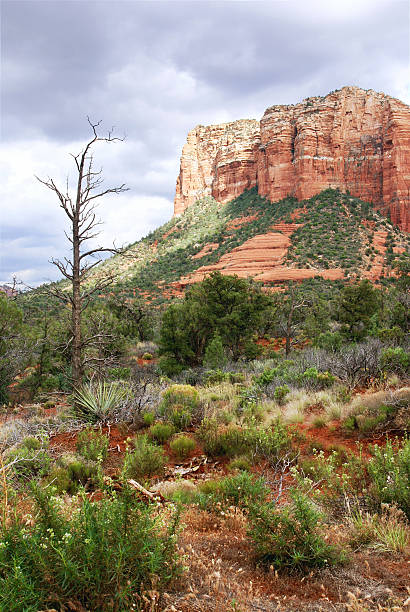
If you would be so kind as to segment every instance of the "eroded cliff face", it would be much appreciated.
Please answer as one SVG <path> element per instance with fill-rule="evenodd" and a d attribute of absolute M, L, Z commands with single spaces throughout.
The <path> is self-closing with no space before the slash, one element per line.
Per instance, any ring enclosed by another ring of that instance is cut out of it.
<path fill-rule="evenodd" d="M 182 153 L 180 173 L 177 182 L 174 211 L 177 216 L 200 197 L 211 195 L 219 202 L 224 203 L 236 197 L 246 189 L 257 185 L 259 194 L 275 202 L 289 195 L 302 199 L 309 198 L 327 188 L 338 188 L 364 200 L 372 202 L 386 214 L 389 209 L 393 223 L 410 232 L 410 108 L 405 104 L 382 93 L 351 87 L 346 87 L 325 97 L 308 98 L 299 104 L 286 106 L 272 106 L 266 110 L 260 122 L 255 120 L 244 120 L 213 126 L 199 126 L 190 132 Z"/>
<path fill-rule="evenodd" d="M 245 190 L 255 186 L 257 179 L 257 156 L 259 145 L 259 121 L 253 120 L 239 120 L 231 123 L 209 126 L 198 126 L 189 132 L 186 143 L 183 148 L 179 176 L 177 180 L 174 208 L 174 214 L 179 214 L 200 198 L 211 195 L 220 202 L 224 203 L 238 196 Z"/>

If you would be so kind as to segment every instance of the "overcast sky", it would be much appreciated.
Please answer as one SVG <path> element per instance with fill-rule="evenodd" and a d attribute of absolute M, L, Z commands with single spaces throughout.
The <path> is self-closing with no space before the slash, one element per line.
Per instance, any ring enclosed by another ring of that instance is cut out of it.
<path fill-rule="evenodd" d="M 409 102 L 409 2 L 405 0 L 333 0 L 215 1 L 163 2 L 60 0 L 2 1 L 1 6 L 1 143 L 0 147 L 1 243 L 0 283 L 15 276 L 31 285 L 58 278 L 57 271 L 47 260 L 66 254 L 65 217 L 52 193 L 36 181 L 33 175 L 50 176 L 64 184 L 66 176 L 74 177 L 71 153 L 77 153 L 90 134 L 85 116 L 102 121 L 106 129 L 116 125 L 118 134 L 127 136 L 125 143 L 99 145 L 95 152 L 97 162 L 103 166 L 106 187 L 126 183 L 131 190 L 119 196 L 106 198 L 98 211 L 104 223 L 100 242 L 123 244 L 137 240 L 171 217 L 180 154 L 188 131 L 198 124 L 218 123 L 241 118 L 260 118 L 266 107 L 278 103 L 295 103 L 310 95 L 322 95 L 348 84 L 381 91 Z"/>

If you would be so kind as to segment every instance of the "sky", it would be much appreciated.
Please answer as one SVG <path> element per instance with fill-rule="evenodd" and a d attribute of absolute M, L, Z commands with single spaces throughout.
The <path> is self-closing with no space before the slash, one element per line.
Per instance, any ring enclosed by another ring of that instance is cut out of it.
<path fill-rule="evenodd" d="M 123 245 L 132 243 L 171 218 L 181 151 L 189 130 L 199 124 L 205 125 L 243 118 L 260 118 L 268 105 L 293 103 L 349 85 L 381 91 L 410 103 L 409 74 L 409 0 L 333 0 L 211 1 L 59 0 L 1 0 L 0 213 L 0 284 L 16 277 L 31 287 L 61 277 L 49 259 L 68 256 L 68 244 L 64 234 L 66 218 L 53 193 L 35 179 L 51 177 L 62 186 L 76 178 L 71 153 L 78 153 L 91 134 L 87 119 L 101 120 L 102 133 L 114 126 L 117 134 L 125 141 L 95 146 L 95 163 L 103 168 L 105 188 L 125 183 L 130 191 L 103 199 L 97 212 L 103 223 L 96 245 Z"/>

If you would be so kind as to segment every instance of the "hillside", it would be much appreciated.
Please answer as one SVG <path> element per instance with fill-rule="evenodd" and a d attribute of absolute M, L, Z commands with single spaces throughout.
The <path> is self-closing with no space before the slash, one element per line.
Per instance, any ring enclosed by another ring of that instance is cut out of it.
<path fill-rule="evenodd" d="M 236 274 L 241 277 L 252 277 L 268 287 L 292 280 L 301 280 L 319 276 L 331 280 L 349 279 L 358 275 L 376 281 L 391 275 L 391 265 L 396 256 L 408 248 L 409 238 L 389 221 L 373 209 L 372 205 L 352 196 L 329 189 L 307 200 L 299 201 L 295 198 L 286 198 L 274 204 L 257 194 L 253 187 L 222 207 L 211 196 L 197 201 L 180 216 L 174 218 L 145 238 L 129 247 L 124 256 L 116 256 L 108 260 L 96 270 L 94 278 L 111 271 L 116 278 L 115 284 L 126 293 L 139 295 L 159 302 L 181 293 L 185 286 L 202 279 L 213 270 L 219 270 L 224 274 Z"/>

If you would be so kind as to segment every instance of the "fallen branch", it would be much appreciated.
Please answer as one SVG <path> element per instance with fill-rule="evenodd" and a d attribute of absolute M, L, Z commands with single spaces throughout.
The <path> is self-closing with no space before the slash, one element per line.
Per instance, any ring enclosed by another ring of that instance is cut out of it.
<path fill-rule="evenodd" d="M 126 482 L 130 485 L 145 497 L 151 500 L 151 501 L 165 503 L 167 500 L 159 493 L 154 493 L 146 489 L 136 481 L 132 479 L 130 479 Z"/>

